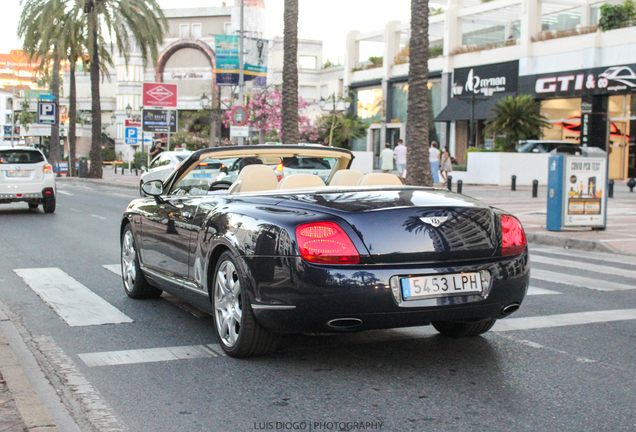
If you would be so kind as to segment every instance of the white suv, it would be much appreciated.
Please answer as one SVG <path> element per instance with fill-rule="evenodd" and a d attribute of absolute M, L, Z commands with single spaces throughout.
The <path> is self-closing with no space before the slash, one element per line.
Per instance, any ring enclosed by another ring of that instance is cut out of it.
<path fill-rule="evenodd" d="M 0 146 L 0 203 L 27 202 L 30 209 L 36 209 L 41 203 L 45 213 L 54 213 L 56 205 L 56 190 L 55 175 L 52 168 L 41 151 L 32 147 L 16 147 Z"/>

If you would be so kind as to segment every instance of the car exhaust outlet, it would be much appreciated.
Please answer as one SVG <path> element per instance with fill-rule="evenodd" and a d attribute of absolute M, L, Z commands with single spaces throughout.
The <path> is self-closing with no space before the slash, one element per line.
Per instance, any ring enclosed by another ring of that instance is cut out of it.
<path fill-rule="evenodd" d="M 356 328 L 362 325 L 362 320 L 355 318 L 337 318 L 339 319 L 334 319 L 327 322 L 327 326 L 333 329 L 342 330 L 347 330 Z"/>
<path fill-rule="evenodd" d="M 514 303 L 512 303 L 503 307 L 501 313 L 505 316 L 510 314 L 518 310 L 520 306 L 520 303 L 516 302 Z"/>

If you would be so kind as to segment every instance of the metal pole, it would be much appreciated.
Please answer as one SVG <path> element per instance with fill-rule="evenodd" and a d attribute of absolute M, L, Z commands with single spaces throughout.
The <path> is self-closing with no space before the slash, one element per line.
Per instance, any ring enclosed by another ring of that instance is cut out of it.
<path fill-rule="evenodd" d="M 217 117 L 218 135 L 218 147 L 222 147 L 222 120 L 221 99 L 221 88 L 222 87 L 218 86 L 218 105 L 217 109 L 218 109 L 217 113 L 218 113 Z"/>
<path fill-rule="evenodd" d="M 244 0 L 241 0 L 240 11 L 240 23 L 239 46 L 239 97 L 238 106 L 244 106 L 244 73 L 243 50 L 244 24 Z M 243 137 L 238 137 L 238 145 L 240 146 L 244 145 Z"/>
<path fill-rule="evenodd" d="M 12 114 L 11 135 L 11 143 L 12 149 L 14 146 L 15 124 L 15 84 L 16 78 L 15 71 L 16 70 L 12 69 L 13 73 L 13 77 L 12 102 Z"/>
<path fill-rule="evenodd" d="M 171 133 L 170 135 L 171 129 L 171 110 L 167 110 L 167 151 L 170 151 L 170 139 Z"/>
<path fill-rule="evenodd" d="M 474 118 L 475 98 L 475 94 L 474 90 L 471 90 L 471 109 L 470 130 L 470 138 L 469 147 L 475 147 L 474 130 L 475 129 L 474 124 Z"/>

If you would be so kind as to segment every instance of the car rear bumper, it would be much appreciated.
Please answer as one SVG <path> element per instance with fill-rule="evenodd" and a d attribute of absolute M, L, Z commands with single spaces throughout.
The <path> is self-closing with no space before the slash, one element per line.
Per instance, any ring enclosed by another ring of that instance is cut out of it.
<path fill-rule="evenodd" d="M 55 191 L 53 187 L 45 187 L 38 190 L 34 187 L 24 187 L 16 188 L 9 185 L 0 185 L 0 203 L 21 202 L 31 202 L 35 201 L 40 202 L 45 199 L 54 198 L 55 196 Z"/>
<path fill-rule="evenodd" d="M 434 321 L 463 320 L 504 317 L 503 308 L 512 304 L 521 304 L 529 285 L 529 269 L 527 252 L 514 257 L 499 257 L 468 264 L 447 263 L 423 267 L 405 266 L 364 266 L 364 268 L 330 267 L 308 264 L 300 258 L 244 258 L 252 278 L 253 290 L 252 306 L 257 319 L 264 327 L 277 332 L 336 332 L 427 325 Z M 478 272 L 487 270 L 491 277 L 489 289 L 484 295 L 462 295 L 429 299 L 417 302 L 405 302 L 391 289 L 391 279 L 407 275 L 432 275 L 444 273 Z"/>

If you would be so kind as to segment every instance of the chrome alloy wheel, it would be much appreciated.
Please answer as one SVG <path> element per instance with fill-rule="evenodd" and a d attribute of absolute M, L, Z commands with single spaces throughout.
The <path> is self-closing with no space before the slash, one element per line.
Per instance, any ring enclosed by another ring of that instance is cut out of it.
<path fill-rule="evenodd" d="M 122 275 L 126 291 L 130 292 L 133 290 L 137 275 L 136 273 L 137 267 L 136 262 L 137 258 L 135 248 L 133 235 L 130 230 L 126 230 L 122 243 L 121 254 L 121 259 Z"/>
<path fill-rule="evenodd" d="M 229 347 L 233 347 L 237 342 L 239 335 L 242 318 L 241 299 L 241 286 L 237 270 L 234 264 L 230 261 L 226 260 L 218 267 L 215 283 L 214 294 L 215 322 L 220 337 L 223 344 Z"/>

